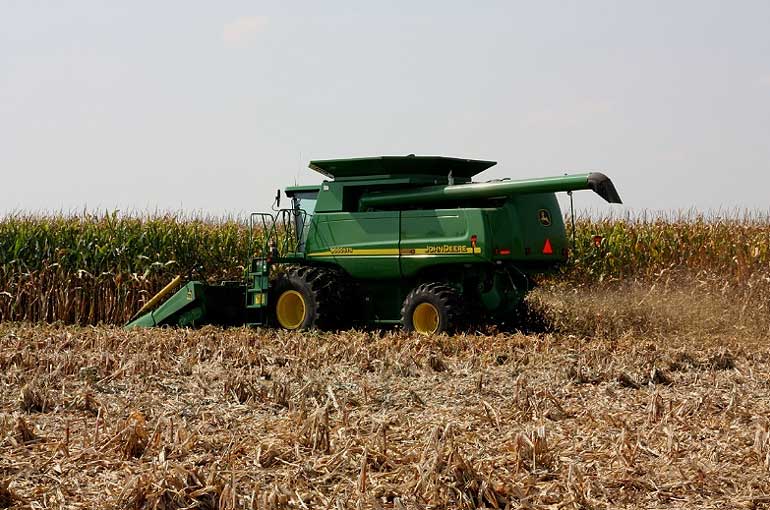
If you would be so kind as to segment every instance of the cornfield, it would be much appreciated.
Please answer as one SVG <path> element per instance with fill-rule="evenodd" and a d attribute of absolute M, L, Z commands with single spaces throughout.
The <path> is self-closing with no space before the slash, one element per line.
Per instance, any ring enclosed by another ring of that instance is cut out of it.
<path fill-rule="evenodd" d="M 0 220 L 0 320 L 61 321 L 75 324 L 122 323 L 150 297 L 176 275 L 207 280 L 237 279 L 242 276 L 245 262 L 249 259 L 249 230 L 246 223 L 235 218 L 210 218 L 168 214 L 141 217 L 105 213 L 77 215 L 12 215 Z M 574 250 L 569 264 L 562 268 L 556 279 L 577 283 L 634 279 L 655 279 L 667 274 L 706 274 L 733 285 L 745 285 L 764 278 L 770 268 L 770 217 L 750 214 L 712 215 L 683 214 L 676 216 L 641 216 L 621 218 L 579 218 L 576 223 Z"/>
<path fill-rule="evenodd" d="M 633 278 L 656 278 L 666 272 L 718 274 L 731 283 L 743 284 L 760 274 L 767 273 L 770 268 L 770 217 L 761 214 L 736 212 L 728 215 L 684 213 L 676 215 L 643 215 L 619 219 L 608 217 L 596 219 L 582 217 L 576 221 L 575 249 L 570 265 L 565 268 L 565 276 L 574 281 Z"/>
<path fill-rule="evenodd" d="M 154 217 L 131 217 L 110 213 L 100 215 L 88 214 L 81 216 L 56 215 L 52 216 L 13 215 L 0 220 L 0 320 L 62 321 L 75 324 L 120 323 L 176 274 L 205 279 L 225 279 L 240 278 L 249 249 L 249 233 L 245 225 L 234 219 L 203 218 L 166 215 Z"/>

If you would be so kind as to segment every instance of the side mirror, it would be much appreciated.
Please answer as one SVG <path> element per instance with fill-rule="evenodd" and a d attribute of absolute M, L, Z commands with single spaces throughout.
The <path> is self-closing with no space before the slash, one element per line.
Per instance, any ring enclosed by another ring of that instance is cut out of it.
<path fill-rule="evenodd" d="M 275 197 L 276 208 L 280 208 L 280 203 L 281 193 L 280 189 L 278 189 Z"/>

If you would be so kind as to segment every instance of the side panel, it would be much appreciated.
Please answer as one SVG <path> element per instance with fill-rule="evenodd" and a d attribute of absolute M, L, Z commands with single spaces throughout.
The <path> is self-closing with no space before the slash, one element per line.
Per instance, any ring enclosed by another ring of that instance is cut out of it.
<path fill-rule="evenodd" d="M 558 202 L 555 195 L 551 193 L 522 195 L 513 197 L 506 203 L 505 209 L 508 217 L 508 222 L 515 231 L 512 249 L 511 258 L 524 263 L 533 263 L 537 265 L 557 264 L 566 260 L 566 251 L 568 247 L 563 219 Z M 550 254 L 546 248 L 546 241 L 550 247 Z"/>
<path fill-rule="evenodd" d="M 401 274 L 405 277 L 412 277 L 424 268 L 442 264 L 456 264 L 485 262 L 489 260 L 486 248 L 486 235 L 483 215 L 480 209 L 433 209 L 404 211 L 401 215 L 400 236 Z M 476 236 L 475 248 L 471 236 Z"/>
<path fill-rule="evenodd" d="M 307 244 L 307 258 L 312 261 L 332 263 L 338 265 L 347 271 L 353 278 L 374 279 L 399 278 L 398 244 L 400 212 L 396 211 L 381 211 L 379 212 L 357 213 L 342 212 L 338 213 L 316 213 L 313 219 L 315 226 L 311 231 Z"/>

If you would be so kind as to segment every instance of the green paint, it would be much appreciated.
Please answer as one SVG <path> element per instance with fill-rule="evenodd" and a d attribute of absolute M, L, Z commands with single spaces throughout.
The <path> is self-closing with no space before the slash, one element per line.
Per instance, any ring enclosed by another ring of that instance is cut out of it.
<path fill-rule="evenodd" d="M 295 211 L 302 209 L 310 214 L 303 223 L 300 214 L 288 211 L 294 223 L 279 255 L 266 240 L 261 256 L 251 260 L 244 285 L 213 286 L 191 281 L 156 310 L 132 322 L 129 326 L 224 324 L 272 325 L 269 312 L 271 272 L 285 264 L 319 266 L 341 270 L 351 285 L 346 314 L 359 322 L 389 324 L 399 321 L 402 304 L 408 293 L 422 282 L 443 281 L 456 289 L 470 310 L 496 318 L 508 318 L 529 290 L 532 273 L 551 270 L 567 259 L 568 241 L 555 192 L 591 189 L 610 202 L 621 201 L 611 183 L 604 175 L 597 173 L 471 184 L 472 178 L 495 162 L 453 158 L 408 156 L 314 161 L 309 166 L 329 178 L 316 186 L 293 186 L 285 189 Z"/>
<path fill-rule="evenodd" d="M 540 178 L 524 180 L 423 187 L 418 189 L 390 191 L 375 191 L 364 194 L 361 198 L 359 204 L 362 209 L 370 209 L 418 203 L 423 204 L 428 204 L 500 197 L 509 197 L 519 195 L 537 193 L 549 193 L 590 189 L 588 180 L 590 173 L 576 175 Z"/>
<path fill-rule="evenodd" d="M 207 324 L 224 325 L 222 326 L 241 325 L 253 321 L 255 314 L 244 305 L 247 291 L 246 285 L 209 285 L 193 280 L 185 285 L 153 311 L 143 315 L 126 325 L 127 328 L 171 325 L 188 326 L 201 326 Z"/>

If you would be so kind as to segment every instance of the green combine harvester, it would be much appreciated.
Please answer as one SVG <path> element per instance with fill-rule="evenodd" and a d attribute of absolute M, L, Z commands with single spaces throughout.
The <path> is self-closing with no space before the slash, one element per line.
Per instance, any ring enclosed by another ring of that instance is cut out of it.
<path fill-rule="evenodd" d="M 472 178 L 496 163 L 491 161 L 408 155 L 404 156 L 312 161 L 309 167 L 327 177 L 320 185 L 287 187 L 285 191 L 292 207 L 280 209 L 280 189 L 276 197 L 276 212 L 251 214 L 253 254 L 243 282 L 225 282 L 213 285 L 193 280 L 153 310 L 182 281 L 179 276 L 145 305 L 127 327 L 224 325 L 268 326 L 289 329 L 333 329 L 364 325 L 402 325 L 405 330 L 431 334 L 461 329 L 469 320 L 511 323 L 532 284 L 532 275 L 551 270 L 567 260 L 569 250 L 563 219 L 555 193 L 591 189 L 609 203 L 622 203 L 611 180 L 600 172 L 531 179 L 472 182 Z"/>

